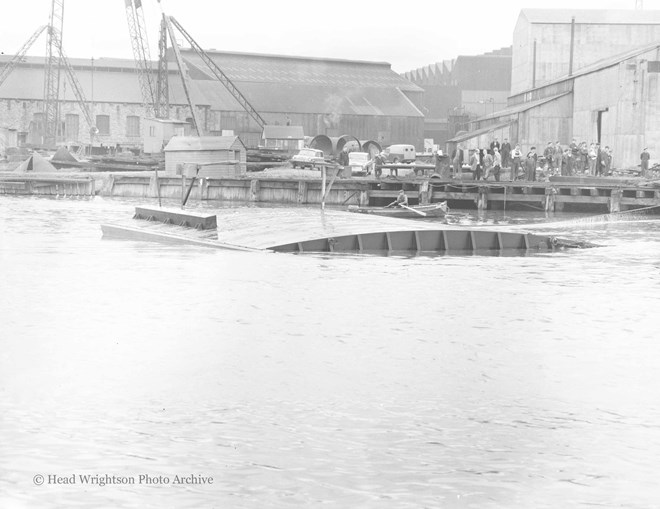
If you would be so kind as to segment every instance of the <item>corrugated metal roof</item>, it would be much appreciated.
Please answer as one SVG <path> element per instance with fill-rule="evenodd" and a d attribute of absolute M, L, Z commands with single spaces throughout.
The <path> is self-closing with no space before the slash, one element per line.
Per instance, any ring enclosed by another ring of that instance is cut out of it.
<path fill-rule="evenodd" d="M 304 131 L 302 126 L 288 126 L 266 125 L 263 131 L 263 139 L 285 139 L 304 140 Z"/>
<path fill-rule="evenodd" d="M 236 136 L 208 136 L 204 137 L 184 136 L 173 136 L 163 151 L 169 152 L 176 151 L 227 150 L 231 150 L 236 142 L 242 144 L 242 141 Z"/>
<path fill-rule="evenodd" d="M 217 52 L 208 52 L 209 56 L 222 71 L 234 82 L 252 82 L 298 84 L 317 86 L 360 87 L 398 87 L 405 90 L 422 91 L 418 87 L 391 70 L 391 66 L 387 63 L 277 56 L 271 55 L 248 54 Z M 192 50 L 183 50 L 182 55 L 195 66 L 211 76 L 201 58 Z"/>
<path fill-rule="evenodd" d="M 314 113 L 422 117 L 422 113 L 407 99 L 402 90 L 420 92 L 424 91 L 392 71 L 389 64 L 257 55 L 247 55 L 232 53 L 212 53 L 213 58 L 246 97 L 258 112 Z M 119 103 L 142 104 L 142 99 L 137 75 L 132 61 L 124 59 L 97 59 L 92 69 L 90 59 L 70 59 L 87 100 L 99 103 Z M 43 100 L 44 58 L 26 57 L 25 64 L 17 67 L 0 88 L 0 99 Z M 219 81 L 212 79 L 199 79 L 191 81 L 191 96 L 196 104 L 223 111 L 244 111 L 241 106 Z M 175 106 L 187 104 L 179 74 L 171 71 L 169 77 L 170 104 Z M 210 76 L 210 72 L 196 54 L 186 51 L 185 56 L 193 60 L 192 64 Z M 67 83 L 64 100 L 76 101 L 71 89 Z M 0 66 L 12 56 L 0 55 Z M 203 77 L 198 71 L 195 75 Z"/>
<path fill-rule="evenodd" d="M 569 80 L 595 72 L 599 71 L 603 69 L 617 65 L 624 61 L 634 58 L 640 55 L 660 48 L 660 43 L 656 42 L 639 47 L 614 56 L 603 59 L 581 68 L 569 75 L 565 75 L 540 85 L 536 87 L 519 92 L 515 96 L 523 94 Z"/>
<path fill-rule="evenodd" d="M 473 121 L 477 122 L 485 120 L 500 118 L 501 117 L 518 113 L 531 109 L 535 107 L 552 101 L 571 93 L 570 90 L 569 92 L 565 92 L 548 97 L 515 105 L 479 118 Z"/>
<path fill-rule="evenodd" d="M 530 9 L 526 8 L 521 10 L 520 15 L 525 17 L 530 23 L 537 24 L 570 24 L 574 15 L 576 23 L 585 24 L 660 24 L 660 10 L 612 10 L 590 9 Z"/>
<path fill-rule="evenodd" d="M 466 132 L 458 135 L 447 141 L 450 142 L 454 142 L 459 143 L 463 141 L 477 137 L 507 126 L 513 123 L 513 121 L 508 121 L 489 126 L 478 130 Z"/>

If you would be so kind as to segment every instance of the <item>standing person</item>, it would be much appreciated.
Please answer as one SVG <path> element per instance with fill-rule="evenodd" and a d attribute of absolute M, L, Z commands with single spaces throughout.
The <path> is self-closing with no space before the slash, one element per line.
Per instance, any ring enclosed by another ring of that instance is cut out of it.
<path fill-rule="evenodd" d="M 499 151 L 495 146 L 493 156 L 493 174 L 496 181 L 500 181 L 500 175 L 502 164 L 502 158 Z"/>
<path fill-rule="evenodd" d="M 571 152 L 570 166 L 569 170 L 571 175 L 575 174 L 578 171 L 577 164 L 579 153 L 579 147 L 575 138 L 573 138 L 571 143 L 569 146 L 570 154 Z"/>
<path fill-rule="evenodd" d="M 525 173 L 525 180 L 530 181 L 535 181 L 536 167 L 536 160 L 534 152 L 530 151 L 527 155 L 524 165 Z"/>
<path fill-rule="evenodd" d="M 559 141 L 555 141 L 555 147 L 553 159 L 555 163 L 555 169 L 561 174 L 563 174 L 563 158 L 564 152 Z"/>
<path fill-rule="evenodd" d="M 503 168 L 507 168 L 510 166 L 511 158 L 511 145 L 506 137 L 501 147 L 502 165 Z"/>
<path fill-rule="evenodd" d="M 552 143 L 553 142 L 548 142 L 548 143 L 544 151 L 543 155 L 546 161 L 545 166 L 550 171 L 553 167 L 553 163 L 554 147 Z"/>
<path fill-rule="evenodd" d="M 456 178 L 460 177 L 461 172 L 462 168 L 463 156 L 463 151 L 461 145 L 459 144 L 456 149 L 453 156 L 452 160 L 454 172 L 454 177 Z"/>
<path fill-rule="evenodd" d="M 494 161 L 493 157 L 488 151 L 484 150 L 485 153 L 483 157 L 483 162 L 484 180 L 488 180 L 492 171 L 493 165 L 493 161 Z"/>
<path fill-rule="evenodd" d="M 479 153 L 480 155 L 480 149 L 476 148 L 471 154 L 469 163 L 470 165 L 474 180 L 480 180 L 482 176 L 480 160 Z"/>
<path fill-rule="evenodd" d="M 514 181 L 517 179 L 520 170 L 522 166 L 522 152 L 519 145 L 516 145 L 512 153 L 512 161 L 511 180 Z"/>
<path fill-rule="evenodd" d="M 649 171 L 649 167 L 650 153 L 648 152 L 648 148 L 644 148 L 640 156 L 641 164 L 641 173 L 642 177 L 647 178 L 648 176 Z"/>
<path fill-rule="evenodd" d="M 572 162 L 571 163 L 572 155 L 568 147 L 564 151 L 562 159 L 561 176 L 570 176 L 571 172 Z"/>
<path fill-rule="evenodd" d="M 495 137 L 493 141 L 492 141 L 490 145 L 490 150 L 489 152 L 492 156 L 495 148 L 497 148 L 498 150 L 499 151 L 501 147 L 497 137 Z"/>
<path fill-rule="evenodd" d="M 581 142 L 579 148 L 579 152 L 577 162 L 578 160 L 578 170 L 582 175 L 586 171 L 588 171 L 588 150 L 586 142 Z"/>
<path fill-rule="evenodd" d="M 596 153 L 596 176 L 604 176 L 605 156 L 605 152 L 598 142 L 595 147 Z"/>
<path fill-rule="evenodd" d="M 382 171 L 383 165 L 384 165 L 386 160 L 386 156 L 384 151 L 381 151 L 374 159 L 374 173 L 375 177 L 379 177 L 382 175 Z"/>
<path fill-rule="evenodd" d="M 603 170 L 605 175 L 608 176 L 611 174 L 611 170 L 612 156 L 611 150 L 609 146 L 606 146 L 604 152 L 605 152 L 604 161 L 604 170 Z"/>
<path fill-rule="evenodd" d="M 340 153 L 339 157 L 339 161 L 338 161 L 341 166 L 348 166 L 349 164 L 348 148 L 344 147 Z"/>
<path fill-rule="evenodd" d="M 589 157 L 588 161 L 589 165 L 589 175 L 595 178 L 597 170 L 596 168 L 596 164 L 598 157 L 598 153 L 596 150 L 596 146 L 592 143 L 589 147 Z"/>

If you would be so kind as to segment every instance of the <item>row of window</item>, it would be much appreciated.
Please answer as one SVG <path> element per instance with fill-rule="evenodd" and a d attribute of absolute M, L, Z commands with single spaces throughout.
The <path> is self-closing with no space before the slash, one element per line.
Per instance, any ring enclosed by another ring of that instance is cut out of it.
<path fill-rule="evenodd" d="M 59 134 L 72 137 L 78 137 L 80 126 L 79 114 L 66 114 L 63 125 L 64 133 Z M 140 137 L 140 116 L 126 116 L 126 137 Z M 99 136 L 106 136 L 110 135 L 110 115 L 96 115 L 95 121 Z M 43 113 L 34 113 L 34 123 L 38 126 L 43 126 Z"/>

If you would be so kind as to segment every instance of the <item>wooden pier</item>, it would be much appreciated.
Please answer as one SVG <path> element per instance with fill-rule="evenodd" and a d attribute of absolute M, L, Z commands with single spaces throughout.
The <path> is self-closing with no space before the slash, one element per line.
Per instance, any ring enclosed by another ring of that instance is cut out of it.
<path fill-rule="evenodd" d="M 15 176 L 0 176 L 0 194 L 19 195 L 36 195 L 55 196 L 84 197 L 95 196 L 96 192 L 95 180 L 90 177 L 62 178 L 54 177 L 41 177 L 33 176 L 17 175 Z"/>
<path fill-rule="evenodd" d="M 400 178 L 341 178 L 336 180 L 325 200 L 326 204 L 337 206 L 375 206 L 384 205 L 394 200 L 400 190 L 404 189 L 411 203 L 427 204 L 446 200 L 451 208 L 489 210 L 504 210 L 512 208 L 529 208 L 548 211 L 556 211 L 588 209 L 593 212 L 616 212 L 633 208 L 660 205 L 660 185 L 653 187 L 642 181 L 601 178 L 548 182 L 443 181 L 435 178 L 417 177 Z M 269 177 L 247 178 L 198 179 L 189 197 L 191 201 L 208 200 L 246 202 L 305 204 L 321 204 L 322 183 L 320 178 L 287 178 Z M 101 194 L 112 196 L 157 197 L 157 183 L 162 197 L 179 199 L 186 184 L 180 177 L 166 177 L 132 176 L 115 175 L 103 184 Z"/>
<path fill-rule="evenodd" d="M 136 172 L 132 174 L 97 173 L 86 176 L 65 177 L 10 175 L 0 176 L 0 194 L 34 194 L 80 196 L 99 194 L 105 196 L 172 199 L 179 200 L 190 190 L 190 203 L 202 201 L 276 203 L 283 204 L 325 204 L 336 207 L 361 206 L 382 206 L 394 200 L 403 188 L 412 204 L 426 204 L 444 201 L 453 209 L 505 210 L 511 209 L 557 211 L 617 212 L 637 208 L 660 205 L 660 183 L 636 179 L 606 178 L 560 178 L 546 182 L 509 182 L 458 180 L 443 180 L 436 177 L 416 176 L 374 178 L 370 177 L 337 178 L 327 192 L 323 201 L 323 183 L 318 171 L 300 171 L 298 176 L 281 177 L 256 173 L 244 177 L 218 178 L 198 178 L 190 188 L 190 180 L 180 176 L 156 176 L 150 172 Z"/>

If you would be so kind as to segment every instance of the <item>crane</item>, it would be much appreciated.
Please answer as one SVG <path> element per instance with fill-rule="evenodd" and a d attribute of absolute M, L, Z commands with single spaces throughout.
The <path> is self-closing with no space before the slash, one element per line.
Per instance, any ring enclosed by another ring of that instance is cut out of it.
<path fill-rule="evenodd" d="M 179 46 L 176 39 L 175 27 L 206 65 L 218 81 L 222 83 L 233 97 L 256 122 L 262 129 L 267 123 L 225 73 L 216 64 L 174 17 L 168 16 L 163 12 L 162 16 L 159 46 L 159 58 L 157 88 L 157 107 L 162 111 L 169 111 L 167 76 L 167 40 L 169 36 L 175 58 L 182 80 L 183 89 L 192 115 L 193 122 L 198 135 L 202 135 L 202 124 L 199 119 L 197 109 L 190 92 L 190 80 L 186 65 L 182 58 Z"/>
<path fill-rule="evenodd" d="M 47 34 L 46 63 L 46 71 L 44 83 L 44 144 L 49 145 L 54 145 L 56 141 L 59 119 L 59 94 L 61 59 L 61 37 L 63 26 L 64 0 L 52 0 L 50 16 Z"/>
<path fill-rule="evenodd" d="M 176 27 L 193 49 L 204 62 L 214 75 L 227 89 L 234 98 L 257 123 L 262 128 L 266 125 L 265 121 L 247 99 L 239 90 L 231 80 L 217 65 L 182 26 L 171 15 L 168 18 L 172 25 Z M 177 46 L 171 32 L 170 36 L 173 46 Z"/>
<path fill-rule="evenodd" d="M 158 92 L 154 82 L 151 66 L 151 62 L 142 6 L 142 0 L 124 0 L 129 32 L 142 96 L 143 106 L 148 117 L 155 116 L 159 117 L 163 113 L 158 106 Z"/>
<path fill-rule="evenodd" d="M 0 86 L 1 86 L 17 65 L 24 57 L 27 52 L 41 34 L 48 28 L 44 25 L 39 27 L 5 66 L 0 71 Z"/>

